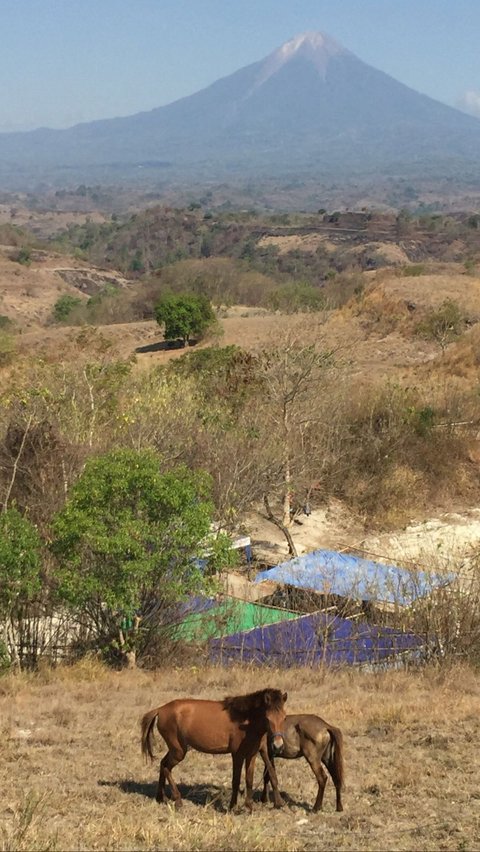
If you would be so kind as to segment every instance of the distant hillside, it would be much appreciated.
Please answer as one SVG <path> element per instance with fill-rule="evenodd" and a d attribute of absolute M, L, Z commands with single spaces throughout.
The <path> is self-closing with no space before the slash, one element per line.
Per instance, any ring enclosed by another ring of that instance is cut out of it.
<path fill-rule="evenodd" d="M 161 108 L 129 117 L 87 123 L 65 130 L 40 129 L 29 133 L 0 134 L 0 177 L 22 169 L 24 174 L 76 170 L 85 173 L 107 168 L 121 172 L 134 168 L 157 169 L 161 175 L 212 175 L 279 174 L 287 172 L 346 175 L 387 168 L 398 173 L 414 167 L 436 174 L 446 169 L 466 171 L 476 161 L 480 144 L 480 121 L 416 92 L 366 63 L 322 33 L 307 33 L 289 41 L 265 59 L 244 68 L 197 93 Z"/>

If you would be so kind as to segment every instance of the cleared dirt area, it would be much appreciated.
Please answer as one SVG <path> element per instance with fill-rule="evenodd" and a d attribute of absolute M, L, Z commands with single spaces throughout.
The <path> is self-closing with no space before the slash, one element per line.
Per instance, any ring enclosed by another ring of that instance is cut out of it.
<path fill-rule="evenodd" d="M 295 331 L 301 340 L 332 349 L 336 357 L 354 374 L 381 378 L 388 374 L 401 380 L 422 365 L 427 365 L 439 355 L 438 346 L 414 334 L 414 326 L 428 307 L 437 307 L 447 298 L 455 299 L 473 324 L 480 318 L 480 278 L 460 273 L 457 265 L 434 274 L 403 277 L 385 270 L 363 273 L 367 288 L 364 296 L 340 310 L 317 314 L 283 315 L 241 305 L 219 312 L 223 334 L 219 339 L 202 344 L 239 345 L 252 351 L 280 343 L 283 334 Z M 68 358 L 68 342 L 78 334 L 78 327 L 60 327 L 51 325 L 53 306 L 61 295 L 67 293 L 85 299 L 113 281 L 121 287 L 135 287 L 118 273 L 93 268 L 67 257 L 44 255 L 27 266 L 14 261 L 8 248 L 4 247 L 0 252 L 0 312 L 14 321 L 21 334 L 17 339 L 17 350 L 42 355 L 49 349 L 52 359 L 62 352 L 62 359 Z M 135 353 L 139 366 L 148 367 L 185 354 L 183 349 L 166 349 L 159 326 L 151 320 L 98 326 L 98 331 L 110 342 L 112 355 L 126 359 Z M 451 353 L 460 343 L 448 348 L 446 361 Z M 416 313 L 408 313 L 412 303 L 416 306 Z M 455 373 L 462 372 L 462 364 L 455 366 Z M 469 332 L 462 340 L 467 344 Z"/>
<path fill-rule="evenodd" d="M 441 274 L 396 277 L 392 275 L 385 280 L 385 287 L 388 293 L 407 300 L 412 300 L 421 305 L 436 308 L 447 298 L 458 302 L 462 309 L 472 314 L 472 318 L 480 319 L 480 278 L 452 271 Z"/>
<path fill-rule="evenodd" d="M 312 315 L 287 315 L 266 314 L 260 315 L 232 316 L 219 320 L 223 333 L 219 340 L 205 342 L 194 349 L 203 348 L 214 344 L 223 346 L 238 345 L 247 350 L 257 351 L 273 345 L 280 345 L 285 333 L 293 333 L 306 343 L 316 341 L 320 347 L 334 351 L 337 361 L 347 367 L 351 374 L 362 374 L 369 377 L 391 374 L 401 376 L 403 371 L 432 360 L 437 354 L 435 345 L 426 341 L 406 339 L 396 331 L 386 335 L 366 337 L 358 318 L 336 314 L 326 324 L 323 318 Z M 185 354 L 187 350 L 166 348 L 159 325 L 153 321 L 132 322 L 98 326 L 98 332 L 111 343 L 111 354 L 124 359 L 135 354 L 140 367 L 149 368 Z M 18 340 L 19 352 L 37 352 L 43 356 L 48 349 L 53 356 L 61 351 L 63 359 L 68 358 L 68 342 L 74 340 L 80 331 L 80 327 L 59 327 L 51 326 L 45 329 L 27 330 Z"/>
<path fill-rule="evenodd" d="M 480 688 L 477 675 L 466 669 L 364 673 L 346 670 L 338 672 L 189 668 L 156 672 L 109 672 L 88 661 L 69 670 L 46 671 L 34 677 L 7 676 L 0 680 L 1 760 L 0 849 L 33 850 L 56 849 L 115 850 L 468 850 L 480 849 L 480 780 L 477 745 L 480 732 Z M 269 685 L 289 690 L 289 712 L 311 711 L 340 726 L 344 733 L 347 778 L 343 814 L 336 814 L 333 783 L 327 785 L 323 814 L 311 813 L 317 785 L 305 761 L 277 761 L 280 785 L 288 804 L 280 812 L 258 801 L 261 778 L 260 761 L 255 769 L 256 803 L 253 815 L 228 813 L 231 757 L 202 755 L 192 751 L 174 772 L 185 800 L 181 812 L 154 802 L 158 765 L 144 765 L 140 753 L 138 721 L 146 710 L 180 696 L 220 698 L 227 694 L 243 693 Z"/>
<path fill-rule="evenodd" d="M 14 258 L 18 250 L 13 247 L 0 247 L 0 313 L 8 317 L 21 330 L 39 329 L 51 323 L 53 307 L 58 299 L 65 294 L 86 300 L 90 296 L 110 285 L 120 288 L 130 285 L 128 281 L 118 273 L 92 267 L 60 255 L 51 256 L 41 252 L 35 252 L 33 261 L 26 263 L 19 263 Z"/>
<path fill-rule="evenodd" d="M 312 510 L 308 517 L 301 513 L 289 530 L 299 555 L 319 549 L 344 550 L 353 550 L 385 563 L 391 561 L 397 564 L 414 564 L 430 570 L 450 570 L 457 569 L 477 551 L 480 545 L 480 509 L 473 508 L 457 512 L 442 513 L 435 517 L 414 521 L 402 528 L 386 532 L 376 532 L 365 535 L 365 529 L 360 519 L 352 513 L 338 500 L 330 499 L 326 505 Z M 272 564 L 289 559 L 287 544 L 284 535 L 272 524 L 265 519 L 260 512 L 247 515 L 245 519 L 257 557 Z"/>
<path fill-rule="evenodd" d="M 312 233 L 304 235 L 296 234 L 281 236 L 265 236 L 258 240 L 257 245 L 262 248 L 272 246 L 278 249 L 279 254 L 285 254 L 291 251 L 298 250 L 306 252 L 314 252 L 321 246 L 325 251 L 330 252 L 336 251 L 337 245 L 329 239 L 326 235 Z"/>
<path fill-rule="evenodd" d="M 61 295 L 67 293 L 81 298 L 79 291 L 66 283 L 57 272 L 57 267 L 72 265 L 71 259 L 60 258 L 50 258 L 44 263 L 28 266 L 17 263 L 10 259 L 4 249 L 0 254 L 0 313 L 6 316 L 22 329 L 37 328 L 45 324 L 51 317 L 54 304 Z"/>
<path fill-rule="evenodd" d="M 5 204 L 0 204 L 0 224 L 9 224 L 25 229 L 42 240 L 62 231 L 72 224 L 84 224 L 87 220 L 95 222 L 105 222 L 105 216 L 97 211 L 89 209 L 87 203 L 85 213 L 77 210 L 65 211 L 46 210 L 42 212 L 37 210 L 33 212 L 20 204 L 11 205 Z M 78 206 L 78 197 L 75 202 Z"/>

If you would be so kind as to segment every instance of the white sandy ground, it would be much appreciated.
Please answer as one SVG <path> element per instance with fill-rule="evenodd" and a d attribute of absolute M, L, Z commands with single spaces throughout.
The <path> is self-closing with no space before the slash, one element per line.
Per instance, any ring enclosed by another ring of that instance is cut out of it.
<path fill-rule="evenodd" d="M 340 551 L 356 551 L 367 557 L 383 563 L 395 563 L 443 570 L 460 569 L 480 547 L 480 509 L 471 509 L 463 513 L 447 513 L 419 522 L 413 522 L 402 529 L 391 532 L 365 535 L 360 523 L 354 516 L 349 515 L 338 501 L 332 501 L 327 507 L 313 510 L 309 517 L 300 515 L 301 524 L 293 523 L 290 530 L 299 555 L 319 549 L 330 549 Z M 251 514 L 248 519 L 247 527 L 256 557 L 274 564 L 288 559 L 288 550 L 285 538 L 277 528 L 259 515 Z"/>
<path fill-rule="evenodd" d="M 448 513 L 419 522 L 414 522 L 394 532 L 365 535 L 358 520 L 350 514 L 339 501 L 332 500 L 327 507 L 313 510 L 309 517 L 301 515 L 299 519 L 302 523 L 292 523 L 290 531 L 299 555 L 322 549 L 353 553 L 383 564 L 396 564 L 403 567 L 435 572 L 453 572 L 459 577 L 459 582 L 467 588 L 472 580 L 473 559 L 480 550 L 480 509 L 471 509 L 463 513 Z M 259 514 L 252 513 L 246 520 L 245 526 L 251 538 L 254 557 L 271 565 L 278 564 L 289 559 L 288 548 L 284 536 L 278 529 Z M 224 593 L 245 600 L 258 601 L 274 592 L 278 585 L 274 582 L 252 583 L 253 577 L 231 571 L 223 577 Z"/>

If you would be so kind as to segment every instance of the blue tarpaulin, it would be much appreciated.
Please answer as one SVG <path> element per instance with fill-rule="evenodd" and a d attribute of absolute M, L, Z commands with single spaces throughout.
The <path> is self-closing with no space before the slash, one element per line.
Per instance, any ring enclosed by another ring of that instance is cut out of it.
<path fill-rule="evenodd" d="M 324 594 L 332 594 L 357 600 L 386 602 L 407 605 L 417 598 L 425 596 L 434 589 L 450 583 L 456 577 L 452 573 L 445 575 L 432 574 L 422 571 L 404 569 L 393 565 L 386 565 L 352 555 L 325 550 L 318 550 L 311 553 L 297 557 L 257 574 L 254 582 L 271 581 L 310 590 Z"/>
<path fill-rule="evenodd" d="M 214 598 L 209 598 L 201 596 L 194 596 L 179 604 L 176 609 L 176 614 L 179 619 L 193 614 L 206 612 L 216 606 L 217 602 Z"/>
<path fill-rule="evenodd" d="M 294 620 L 272 624 L 213 640 L 210 645 L 210 657 L 214 663 L 227 663 L 244 662 L 283 667 L 287 666 L 338 665 L 342 664 L 355 665 L 384 663 L 406 653 L 411 656 L 420 653 L 425 643 L 423 637 L 410 633 L 405 633 L 392 627 L 376 626 L 320 612 L 302 616 Z"/>

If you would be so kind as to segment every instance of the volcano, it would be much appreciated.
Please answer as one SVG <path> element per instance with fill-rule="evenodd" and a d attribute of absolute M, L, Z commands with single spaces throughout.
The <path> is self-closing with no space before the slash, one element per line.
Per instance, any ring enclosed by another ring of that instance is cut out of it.
<path fill-rule="evenodd" d="M 418 168 L 439 174 L 447 167 L 464 168 L 477 162 L 480 145 L 480 121 L 414 90 L 364 62 L 325 33 L 308 31 L 285 43 L 266 58 L 221 79 L 197 93 L 151 111 L 125 117 L 85 123 L 65 130 L 40 130 L 0 135 L 0 170 L 3 175 L 10 169 L 93 169 L 108 166 L 119 170 L 142 166 L 163 167 L 178 175 L 276 175 L 285 173 L 347 175 L 362 172 Z"/>

